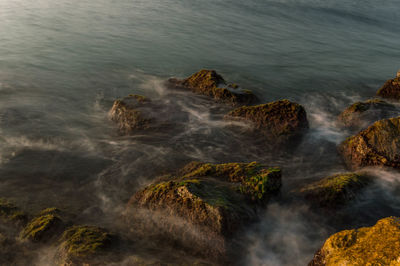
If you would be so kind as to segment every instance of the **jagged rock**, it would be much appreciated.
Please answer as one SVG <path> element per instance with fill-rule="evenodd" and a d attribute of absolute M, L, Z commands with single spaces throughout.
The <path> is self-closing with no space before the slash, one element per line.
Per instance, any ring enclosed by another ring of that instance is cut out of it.
<path fill-rule="evenodd" d="M 0 219 L 4 222 L 14 224 L 18 226 L 22 226 L 26 223 L 28 219 L 28 215 L 26 214 L 11 202 L 6 199 L 2 198 L 0 198 Z"/>
<path fill-rule="evenodd" d="M 118 123 L 120 132 L 123 133 L 130 133 L 135 130 L 141 130 L 149 128 L 154 123 L 155 117 L 153 114 L 155 110 L 156 106 L 147 98 L 143 96 L 139 95 L 132 95 L 115 101 L 110 112 L 111 121 L 112 120 Z"/>
<path fill-rule="evenodd" d="M 354 265 L 400 265 L 400 219 L 396 217 L 388 217 L 378 221 L 374 226 L 342 231 L 330 236 L 325 242 L 323 246 L 315 255 L 309 266 Z"/>
<path fill-rule="evenodd" d="M 393 117 L 399 114 L 394 105 L 378 99 L 373 99 L 363 102 L 357 102 L 353 104 L 347 108 L 339 115 L 338 120 L 342 126 L 348 127 L 355 130 L 359 130 L 365 128 L 372 123 L 382 119 Z"/>
<path fill-rule="evenodd" d="M 158 231 L 161 227 L 165 228 L 166 233 L 175 237 L 181 234 L 185 235 L 183 240 L 188 241 L 192 237 L 195 251 L 203 254 L 219 256 L 226 251 L 227 240 L 245 225 L 257 218 L 257 207 L 267 202 L 271 195 L 279 191 L 281 184 L 281 172 L 279 168 L 271 168 L 254 162 L 252 163 L 233 163 L 223 164 L 191 163 L 179 171 L 177 175 L 170 175 L 136 193 L 129 202 L 127 208 L 128 213 L 136 214 L 138 209 L 143 208 L 159 214 L 150 217 L 157 217 L 155 222 L 159 228 L 151 230 Z M 175 226 L 169 219 L 177 220 L 173 217 L 179 217 L 182 221 Z M 189 231 L 196 231 L 195 235 L 186 235 Z M 187 224 L 181 229 L 180 224 Z M 204 247 L 212 243 L 212 247 Z"/>
<path fill-rule="evenodd" d="M 113 235 L 106 230 L 95 226 L 72 226 L 65 231 L 62 236 L 60 241 L 61 241 L 57 255 L 57 260 L 59 264 L 64 266 L 75 265 L 106 265 L 104 258 L 112 248 L 112 245 L 115 239 Z"/>
<path fill-rule="evenodd" d="M 400 78 L 399 73 L 397 73 L 397 77 L 386 81 L 382 87 L 377 91 L 377 96 L 384 98 L 395 100 L 400 100 Z"/>
<path fill-rule="evenodd" d="M 355 169 L 367 166 L 384 166 L 396 168 L 400 168 L 400 117 L 397 117 L 378 121 L 366 129 L 353 136 L 350 137 L 340 144 L 339 150 L 349 168 Z"/>
<path fill-rule="evenodd" d="M 208 96 L 213 98 L 217 101 L 227 103 L 234 105 L 245 105 L 253 103 L 257 101 L 257 97 L 250 91 L 241 89 L 238 85 L 234 84 L 227 84 L 223 78 L 216 71 L 212 70 L 205 70 L 203 69 L 187 78 L 182 80 L 172 78 L 168 80 L 167 86 L 171 88 L 178 89 L 189 89 L 194 92 L 200 94 Z"/>
<path fill-rule="evenodd" d="M 230 119 L 242 121 L 250 121 L 254 126 L 254 128 L 266 136 L 269 142 L 275 144 L 292 143 L 299 140 L 309 126 L 305 109 L 300 105 L 287 100 L 282 100 L 255 106 L 246 106 L 240 107 L 228 113 L 225 117 L 226 119 Z"/>
<path fill-rule="evenodd" d="M 53 238 L 57 237 L 61 233 L 65 226 L 65 222 L 62 220 L 61 215 L 62 212 L 56 208 L 49 208 L 44 210 L 36 217 L 31 220 L 20 233 L 20 238 L 25 240 L 29 240 L 33 242 L 46 242 Z"/>
<path fill-rule="evenodd" d="M 313 205 L 325 208 L 333 208 L 342 206 L 355 198 L 358 192 L 372 182 L 372 178 L 366 174 L 362 173 L 343 173 L 327 177 L 315 182 L 308 185 L 300 189 L 300 194 Z"/>

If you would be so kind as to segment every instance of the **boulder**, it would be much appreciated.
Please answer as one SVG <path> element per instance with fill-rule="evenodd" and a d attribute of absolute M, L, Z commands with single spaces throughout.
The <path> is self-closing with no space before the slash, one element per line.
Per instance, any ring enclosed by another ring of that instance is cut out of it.
<path fill-rule="evenodd" d="M 397 117 L 378 121 L 366 129 L 353 136 L 350 137 L 340 144 L 339 150 L 349 168 L 356 169 L 367 166 L 384 166 L 396 168 L 400 168 L 400 117 Z"/>
<path fill-rule="evenodd" d="M 243 121 L 248 121 L 252 123 L 255 129 L 265 135 L 268 141 L 275 144 L 292 143 L 297 142 L 305 132 L 309 126 L 305 109 L 301 105 L 287 100 L 281 100 L 273 102 L 254 106 L 245 106 L 235 109 L 228 113 L 225 117 L 227 119 Z"/>
<path fill-rule="evenodd" d="M 57 257 L 58 265 L 68 266 L 69 265 L 106 265 L 104 259 L 105 255 L 111 250 L 114 239 L 114 236 L 106 230 L 95 226 L 72 226 L 64 232 L 60 240 L 61 243 L 58 250 Z"/>
<path fill-rule="evenodd" d="M 362 173 L 342 173 L 326 177 L 318 181 L 312 183 L 300 189 L 300 194 L 313 205 L 325 208 L 334 208 L 342 206 L 356 197 L 358 192 L 371 183 L 372 178 L 366 174 Z"/>
<path fill-rule="evenodd" d="M 342 231 L 331 236 L 327 239 L 322 247 L 315 255 L 309 266 L 354 265 L 400 265 L 400 218 L 394 217 L 389 217 L 379 220 L 374 226 Z"/>
<path fill-rule="evenodd" d="M 178 89 L 187 89 L 199 94 L 208 96 L 214 99 L 219 102 L 227 103 L 236 106 L 241 105 L 245 105 L 253 103 L 257 101 L 257 97 L 250 91 L 241 89 L 238 85 L 234 84 L 227 84 L 223 78 L 216 71 L 212 70 L 205 70 L 203 69 L 187 78 L 182 80 L 172 78 L 168 80 L 167 85 L 169 88 Z"/>
<path fill-rule="evenodd" d="M 376 95 L 380 97 L 389 99 L 394 100 L 400 100 L 400 78 L 399 73 L 397 73 L 397 77 L 386 81 L 382 87 L 378 90 Z"/>
<path fill-rule="evenodd" d="M 348 127 L 354 130 L 360 130 L 365 128 L 369 125 L 379 120 L 396 116 L 400 114 L 394 105 L 378 99 L 374 99 L 363 102 L 357 102 L 346 108 L 338 117 L 339 124 L 345 127 Z"/>
<path fill-rule="evenodd" d="M 218 256 L 226 252 L 227 240 L 240 230 L 245 225 L 257 219 L 257 206 L 263 206 L 271 196 L 279 191 L 281 184 L 281 172 L 279 168 L 267 167 L 258 163 L 238 163 L 214 164 L 194 162 L 188 165 L 174 175 L 169 175 L 139 191 L 131 198 L 127 206 L 127 213 L 136 214 L 138 209 L 146 209 L 158 214 L 149 217 L 157 217 L 155 223 L 158 228 L 149 228 L 153 231 L 157 231 L 163 228 L 165 234 L 174 237 L 181 235 L 184 240 L 194 244 L 189 246 L 199 253 Z M 182 221 L 175 223 L 177 217 Z M 149 224 L 147 220 L 143 223 Z M 179 227 L 184 224 L 184 228 Z"/>
<path fill-rule="evenodd" d="M 125 134 L 130 133 L 136 130 L 143 130 L 149 128 L 154 123 L 155 117 L 152 110 L 155 107 L 149 99 L 143 96 L 139 95 L 131 95 L 129 96 L 115 101 L 109 115 L 110 115 L 111 120 L 118 123 L 120 132 Z"/>
<path fill-rule="evenodd" d="M 24 240 L 29 240 L 33 242 L 46 242 L 54 238 L 60 234 L 64 228 L 65 224 L 61 217 L 61 211 L 56 208 L 49 208 L 44 210 L 36 217 L 31 220 L 23 229 L 20 234 L 20 238 Z"/>

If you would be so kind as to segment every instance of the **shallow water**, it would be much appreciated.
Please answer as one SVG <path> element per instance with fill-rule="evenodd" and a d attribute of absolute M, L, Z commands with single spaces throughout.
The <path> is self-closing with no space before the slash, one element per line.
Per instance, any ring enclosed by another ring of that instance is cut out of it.
<path fill-rule="evenodd" d="M 234 0 L 202 1 L 184 0 L 148 1 L 136 0 L 104 1 L 47 1 L 0 0 L 0 196 L 13 198 L 20 205 L 34 212 L 51 204 L 83 215 L 80 219 L 112 228 L 114 219 L 132 194 L 159 174 L 174 170 L 192 160 L 219 162 L 255 160 L 284 167 L 282 199 L 272 203 L 261 222 L 248 230 L 248 255 L 243 258 L 243 264 L 262 265 L 305 265 L 326 237 L 344 226 L 313 216 L 306 205 L 287 202 L 284 194 L 307 181 L 345 170 L 335 148 L 349 133 L 336 128 L 334 123 L 337 114 L 353 101 L 370 98 L 385 80 L 393 77 L 400 65 L 398 2 L 394 0 L 387 1 L 383 4 L 377 1 L 257 0 L 242 2 Z M 284 156 L 277 156 L 268 150 L 268 143 L 246 139 L 240 133 L 228 130 L 220 118 L 228 108 L 219 106 L 205 98 L 186 94 L 170 97 L 162 82 L 170 76 L 185 77 L 202 68 L 217 69 L 226 79 L 253 90 L 264 102 L 288 97 L 304 105 L 312 128 L 299 148 Z M 115 125 L 108 120 L 108 112 L 114 100 L 132 93 L 138 93 L 174 104 L 187 116 L 180 132 L 123 137 L 117 134 Z M 399 200 L 394 191 L 386 188 L 398 186 L 399 175 L 385 172 L 379 174 L 383 181 L 366 194 L 373 193 L 349 207 L 349 214 L 357 210 L 357 225 L 373 224 L 378 218 L 399 213 Z M 98 207 L 104 215 L 94 214 Z"/>

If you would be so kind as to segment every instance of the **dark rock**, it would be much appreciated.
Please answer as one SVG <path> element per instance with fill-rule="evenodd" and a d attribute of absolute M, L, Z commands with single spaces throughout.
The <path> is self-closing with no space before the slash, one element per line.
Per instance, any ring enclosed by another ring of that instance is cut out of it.
<path fill-rule="evenodd" d="M 347 108 L 339 115 L 338 120 L 342 126 L 348 127 L 355 130 L 359 130 L 365 128 L 369 125 L 379 120 L 397 116 L 399 113 L 394 105 L 378 99 L 374 99 L 363 102 L 357 102 L 353 104 Z"/>
<path fill-rule="evenodd" d="M 373 179 L 366 174 L 362 173 L 345 173 L 341 174 L 338 174 L 324 178 L 316 182 L 310 184 L 300 189 L 300 194 L 313 205 L 325 208 L 334 208 L 342 206 L 352 200 L 356 197 L 358 192 L 371 183 L 372 180 Z"/>
<path fill-rule="evenodd" d="M 248 121 L 253 124 L 255 129 L 265 135 L 269 142 L 275 144 L 293 143 L 299 140 L 309 126 L 305 109 L 299 104 L 291 102 L 288 100 L 281 100 L 265 104 L 254 106 L 246 106 L 240 107 L 228 113 L 224 118 L 229 119 L 243 121 Z"/>
<path fill-rule="evenodd" d="M 226 252 L 227 240 L 247 224 L 257 219 L 257 206 L 263 206 L 274 193 L 278 192 L 281 185 L 281 173 L 279 168 L 270 168 L 254 162 L 249 164 L 243 163 L 213 164 L 201 163 L 192 163 L 183 168 L 177 175 L 170 175 L 138 192 L 130 200 L 127 207 L 128 216 L 137 214 L 139 209 L 146 209 L 152 211 L 151 217 L 156 217 L 156 227 L 149 230 L 158 231 L 162 227 L 166 235 L 174 237 L 181 234 L 184 240 L 197 244 L 189 247 L 204 255 L 220 256 Z M 182 220 L 176 225 L 171 220 L 176 221 L 178 219 Z M 188 231 L 197 232 L 193 235 L 189 235 Z M 185 224 L 184 229 L 179 226 Z M 149 224 L 148 220 L 143 223 Z"/>
<path fill-rule="evenodd" d="M 400 76 L 397 76 L 397 77 L 393 79 L 387 80 L 384 84 L 377 92 L 377 96 L 384 98 L 395 100 L 400 100 Z"/>
<path fill-rule="evenodd" d="M 352 169 L 356 169 L 367 166 L 384 166 L 396 168 L 400 168 L 400 117 L 397 117 L 378 121 L 366 129 L 353 136 L 350 137 L 340 144 L 339 151 L 342 155 L 346 164 Z"/>
<path fill-rule="evenodd" d="M 0 218 L 3 222 L 13 224 L 18 226 L 22 226 L 25 225 L 28 220 L 28 215 L 25 213 L 11 202 L 6 199 L 2 198 L 0 198 Z"/>
<path fill-rule="evenodd" d="M 257 101 L 257 97 L 250 91 L 241 89 L 237 84 L 227 84 L 222 76 L 221 76 L 213 70 L 200 70 L 200 71 L 185 79 L 181 80 L 173 78 L 169 79 L 167 85 L 169 88 L 178 89 L 188 89 L 194 92 L 199 94 L 208 96 L 215 99 L 216 101 L 230 104 L 235 106 L 240 105 L 245 105 L 253 103 Z"/>
<path fill-rule="evenodd" d="M 396 217 L 390 217 L 379 220 L 374 226 L 342 231 L 329 237 L 325 242 L 323 246 L 315 255 L 309 266 L 322 266 L 345 265 L 399 265 L 400 243 L 400 219 Z"/>

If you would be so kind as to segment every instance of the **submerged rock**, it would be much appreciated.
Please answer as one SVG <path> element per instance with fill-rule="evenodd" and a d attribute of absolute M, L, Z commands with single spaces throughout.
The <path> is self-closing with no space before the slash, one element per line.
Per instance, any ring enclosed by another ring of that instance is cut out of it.
<path fill-rule="evenodd" d="M 11 202 L 6 199 L 2 198 L 0 198 L 0 219 L 4 222 L 14 224 L 18 226 L 23 226 L 21 225 L 27 224 L 26 223 L 28 219 L 28 215 L 26 214 Z"/>
<path fill-rule="evenodd" d="M 399 73 L 397 73 L 397 77 L 393 79 L 387 80 L 384 84 L 377 92 L 377 96 L 384 98 L 395 100 L 400 100 L 400 78 Z"/>
<path fill-rule="evenodd" d="M 264 134 L 271 143 L 280 144 L 297 142 L 309 126 L 305 109 L 301 105 L 287 100 L 281 100 L 256 106 L 246 106 L 240 107 L 228 113 L 224 118 L 228 119 L 248 121 L 252 122 L 255 128 Z"/>
<path fill-rule="evenodd" d="M 154 106 L 151 101 L 147 98 L 143 96 L 139 95 L 132 95 L 115 101 L 110 112 L 111 121 L 112 120 L 118 123 L 120 132 L 123 133 L 129 133 L 135 130 L 141 130 L 149 128 L 155 120 L 155 116 L 152 115 Z"/>
<path fill-rule="evenodd" d="M 373 226 L 350 230 L 344 230 L 333 235 L 326 240 L 323 246 L 315 255 L 309 266 L 352 265 L 400 265 L 400 219 L 396 217 L 389 217 L 380 220 Z"/>
<path fill-rule="evenodd" d="M 358 192 L 371 183 L 372 179 L 371 177 L 363 173 L 341 173 L 343 174 L 338 174 L 324 178 L 316 182 L 310 184 L 300 189 L 300 193 L 305 197 L 305 199 L 311 202 L 311 204 L 326 208 L 333 208 L 342 206 L 355 198 Z"/>
<path fill-rule="evenodd" d="M 340 124 L 351 129 L 358 130 L 366 127 L 372 123 L 382 119 L 389 118 L 398 115 L 398 111 L 394 105 L 378 99 L 373 99 L 363 102 L 357 102 L 353 104 L 347 108 L 339 115 L 338 120 Z"/>
<path fill-rule="evenodd" d="M 64 232 L 61 238 L 61 243 L 57 254 L 60 265 L 99 265 L 99 261 L 102 265 L 106 265 L 102 255 L 107 255 L 107 252 L 111 249 L 114 236 L 104 229 L 94 226 L 72 226 Z"/>
<path fill-rule="evenodd" d="M 188 231 L 196 231 L 199 238 L 192 241 L 197 245 L 190 247 L 203 254 L 210 253 L 218 255 L 225 252 L 226 240 L 235 234 L 241 227 L 257 218 L 257 205 L 265 204 L 272 195 L 280 190 L 281 182 L 281 172 L 279 168 L 271 168 L 254 162 L 252 163 L 232 163 L 222 164 L 192 163 L 183 168 L 177 175 L 171 175 L 145 188 L 134 195 L 129 202 L 127 207 L 128 213 L 135 213 L 138 208 L 143 208 L 156 212 L 158 226 L 166 228 L 167 233 L 174 235 L 184 234 Z M 169 221 L 170 217 L 179 217 L 188 225 L 184 228 L 180 228 Z M 203 246 L 214 243 L 212 247 Z M 184 240 L 191 238 L 186 236 Z"/>
<path fill-rule="evenodd" d="M 34 242 L 46 242 L 61 233 L 65 226 L 64 222 L 61 218 L 61 211 L 56 208 L 49 208 L 44 210 L 36 217 L 31 220 L 25 227 L 20 234 L 21 239 L 25 239 Z"/>
<path fill-rule="evenodd" d="M 356 135 L 350 137 L 340 144 L 339 151 L 342 155 L 346 164 L 351 168 L 354 169 L 367 166 L 384 166 L 396 168 L 400 168 L 400 117 L 397 117 L 378 121 L 366 129 L 360 132 Z"/>
<path fill-rule="evenodd" d="M 181 88 L 185 89 L 189 89 L 193 92 L 211 97 L 220 102 L 228 103 L 234 105 L 245 105 L 253 103 L 257 101 L 256 97 L 251 91 L 247 90 L 240 89 L 239 85 L 233 84 L 227 84 L 223 78 L 216 71 L 212 70 L 203 70 L 195 73 L 191 76 L 185 79 L 181 80 L 173 78 L 168 80 L 168 86 L 177 89 Z"/>

